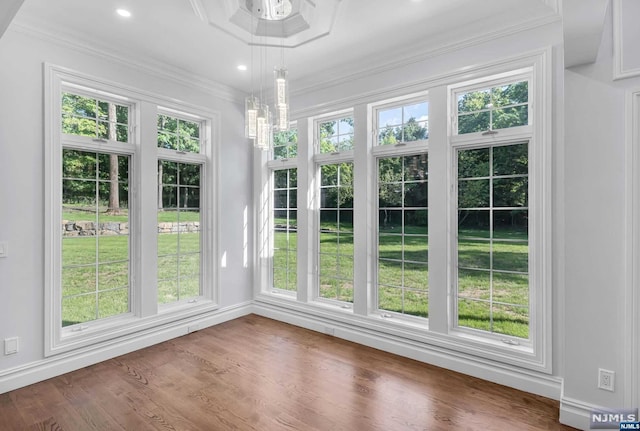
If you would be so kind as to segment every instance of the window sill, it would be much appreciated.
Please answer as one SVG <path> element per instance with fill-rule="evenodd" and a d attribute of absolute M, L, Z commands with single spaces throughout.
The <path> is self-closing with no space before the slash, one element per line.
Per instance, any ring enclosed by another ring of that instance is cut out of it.
<path fill-rule="evenodd" d="M 154 330 L 166 325 L 171 325 L 195 316 L 217 310 L 219 305 L 210 300 L 201 300 L 196 303 L 188 303 L 172 306 L 155 315 L 141 318 L 130 314 L 100 321 L 89 322 L 83 325 L 76 325 L 61 329 L 59 338 L 52 344 L 52 348 L 45 348 L 45 356 L 48 357 L 72 351 L 78 349 L 105 343 L 112 343 L 137 333 Z M 84 327 L 77 331 L 78 327 Z"/>

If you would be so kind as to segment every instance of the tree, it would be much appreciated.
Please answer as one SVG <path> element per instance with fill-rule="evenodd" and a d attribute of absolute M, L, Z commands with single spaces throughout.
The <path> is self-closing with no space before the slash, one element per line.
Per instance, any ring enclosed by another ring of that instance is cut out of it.
<path fill-rule="evenodd" d="M 458 99 L 458 133 L 462 134 L 501 129 L 528 124 L 528 81 L 522 81 L 516 83 L 465 93 Z"/>
<path fill-rule="evenodd" d="M 120 215 L 119 180 L 119 159 L 117 154 L 110 154 L 109 161 L 109 192 L 108 207 L 106 213 L 112 215 Z M 117 140 L 116 115 L 116 105 L 112 103 L 109 103 L 108 112 L 108 129 L 109 127 L 108 139 L 113 140 Z"/>

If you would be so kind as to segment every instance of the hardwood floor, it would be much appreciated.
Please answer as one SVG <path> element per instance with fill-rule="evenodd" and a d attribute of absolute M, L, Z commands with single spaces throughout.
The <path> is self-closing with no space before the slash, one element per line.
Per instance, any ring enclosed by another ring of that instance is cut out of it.
<path fill-rule="evenodd" d="M 557 422 L 558 406 L 557 402 L 338 339 L 257 316 L 251 315 L 20 389 L 0 395 L 0 429 L 5 430 L 135 430 L 347 430 L 351 431 L 372 430 L 571 430 Z"/>

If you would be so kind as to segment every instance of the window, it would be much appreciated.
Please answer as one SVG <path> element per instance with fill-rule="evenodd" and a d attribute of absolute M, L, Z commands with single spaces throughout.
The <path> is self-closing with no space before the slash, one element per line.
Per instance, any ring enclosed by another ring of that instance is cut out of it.
<path fill-rule="evenodd" d="M 353 163 L 324 164 L 320 168 L 320 184 L 319 239 L 319 297 L 347 302 L 353 302 L 353 221 Z"/>
<path fill-rule="evenodd" d="M 516 144 L 457 150 L 458 223 L 457 260 L 457 323 L 459 327 L 470 328 L 527 339 L 529 338 L 529 301 L 528 194 L 528 144 Z"/>
<path fill-rule="evenodd" d="M 51 355 L 97 344 L 113 338 L 199 314 L 216 308 L 215 275 L 214 214 L 213 189 L 216 181 L 212 171 L 211 127 L 214 114 L 196 114 L 178 105 L 160 107 L 163 99 L 123 89 L 52 66 L 46 66 L 47 136 L 45 174 L 50 180 L 46 190 L 47 215 L 45 257 L 48 277 L 45 297 L 46 331 L 45 354 Z M 157 140 L 143 138 L 157 135 Z"/>
<path fill-rule="evenodd" d="M 191 299 L 201 295 L 200 279 L 201 273 L 200 189 L 201 167 L 195 164 L 162 160 L 158 162 L 159 195 L 158 202 L 158 302 L 162 304 Z"/>
<path fill-rule="evenodd" d="M 168 115 L 160 114 L 158 117 L 158 147 L 175 150 L 181 152 L 200 153 L 200 125 L 198 122 L 190 121 L 174 117 Z"/>
<path fill-rule="evenodd" d="M 298 138 L 296 129 L 292 127 L 291 130 L 275 132 L 273 140 L 273 158 L 276 160 L 283 160 L 297 157 L 297 146 Z"/>
<path fill-rule="evenodd" d="M 500 362 L 501 366 L 525 368 L 545 373 L 551 372 L 551 201 L 551 89 L 546 52 L 514 60 L 506 70 L 504 62 L 474 70 L 468 69 L 434 81 L 432 87 L 406 84 L 417 91 L 405 96 L 394 90 L 383 91 L 389 99 L 378 101 L 365 94 L 354 107 L 320 116 L 298 119 L 300 157 L 292 161 L 283 156 L 283 143 L 278 147 L 282 160 L 262 160 L 264 184 L 272 174 L 273 190 L 260 189 L 257 203 L 270 199 L 276 204 L 267 212 L 260 208 L 259 236 L 271 222 L 274 245 L 273 286 L 266 282 L 267 260 L 261 249 L 261 285 L 255 300 L 273 305 L 282 299 L 275 295 L 262 295 L 286 289 L 293 253 L 298 271 L 295 297 L 282 306 L 301 314 L 317 312 L 318 319 L 348 327 L 352 324 L 399 343 L 404 348 L 433 349 Z M 291 201 L 293 169 L 295 173 L 296 208 Z"/>
<path fill-rule="evenodd" d="M 427 154 L 408 156 L 378 158 L 378 240 L 377 244 L 378 266 L 377 286 L 378 300 L 378 309 L 422 317 L 428 317 L 428 257 Z"/>
<path fill-rule="evenodd" d="M 529 88 L 528 81 L 518 81 L 511 83 L 498 85 L 493 87 L 474 90 L 457 94 L 457 133 L 461 135 L 469 133 L 490 131 L 520 126 L 529 125 Z"/>
<path fill-rule="evenodd" d="M 272 274 L 273 288 L 286 291 L 295 292 L 297 287 L 297 169 L 281 169 L 273 171 L 273 228 L 272 235 L 274 244 L 273 249 Z"/>
<path fill-rule="evenodd" d="M 62 190 L 61 211 L 62 215 L 61 274 L 61 325 L 64 327 L 124 314 L 130 311 L 130 282 L 129 201 L 129 176 L 130 154 L 117 153 L 118 145 L 112 149 L 102 148 L 101 144 L 112 142 L 129 143 L 129 107 L 106 100 L 65 92 L 62 96 L 61 140 L 62 148 Z M 79 139 L 73 137 L 87 137 L 92 139 Z"/>
<path fill-rule="evenodd" d="M 416 101 L 408 104 L 397 106 L 388 106 L 377 109 L 377 135 L 378 145 L 388 145 L 423 140 L 428 139 L 428 102 L 424 101 Z"/>
<path fill-rule="evenodd" d="M 158 164 L 158 300 L 159 304 L 168 304 L 194 300 L 202 294 L 201 282 L 202 278 L 202 255 L 201 214 L 202 168 L 206 161 L 206 157 L 200 153 L 202 146 L 201 135 L 202 121 L 182 118 L 173 113 L 161 113 L 157 116 L 159 157 Z"/>
<path fill-rule="evenodd" d="M 319 123 L 318 130 L 319 153 L 324 154 L 328 154 L 351 150 L 353 149 L 354 140 L 353 118 L 349 116 L 325 121 Z"/>

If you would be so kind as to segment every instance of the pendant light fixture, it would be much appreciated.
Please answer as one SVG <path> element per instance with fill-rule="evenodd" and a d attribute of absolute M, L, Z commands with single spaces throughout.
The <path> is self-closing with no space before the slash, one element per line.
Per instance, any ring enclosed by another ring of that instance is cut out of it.
<path fill-rule="evenodd" d="M 245 99 L 245 136 L 253 141 L 255 147 L 262 150 L 268 150 L 272 147 L 273 130 L 282 131 L 289 130 L 289 102 L 288 93 L 287 70 L 284 64 L 284 20 L 283 24 L 281 54 L 281 65 L 274 69 L 274 103 L 275 125 L 272 112 L 267 104 L 263 103 L 263 84 L 264 72 L 263 68 L 266 61 L 266 43 L 261 43 L 260 64 L 261 81 L 260 86 L 260 99 L 253 94 L 254 89 L 253 84 L 253 51 L 254 47 L 253 38 L 258 26 L 254 27 L 253 22 L 254 15 L 258 20 L 274 21 L 283 20 L 291 14 L 292 9 L 291 0 L 247 0 L 246 5 L 251 15 L 251 42 L 252 82 L 252 94 Z"/>

